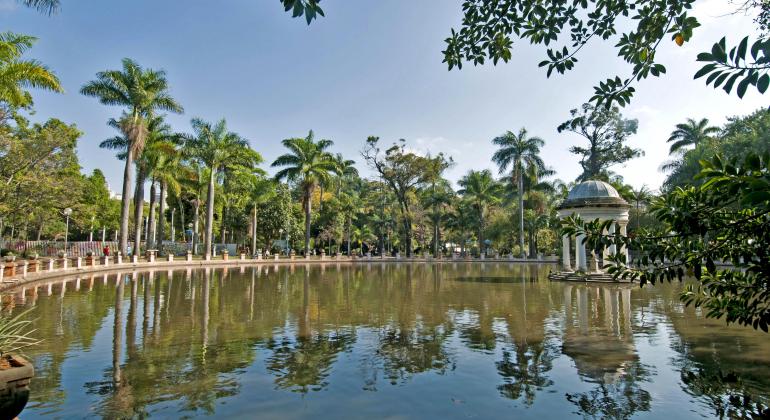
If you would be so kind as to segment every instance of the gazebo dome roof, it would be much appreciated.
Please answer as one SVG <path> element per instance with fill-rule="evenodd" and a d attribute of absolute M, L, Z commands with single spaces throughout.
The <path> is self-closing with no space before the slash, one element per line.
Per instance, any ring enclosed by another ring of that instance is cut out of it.
<path fill-rule="evenodd" d="M 605 182 L 598 180 L 590 180 L 579 183 L 570 190 L 566 199 L 561 204 L 558 208 L 593 207 L 628 207 L 628 203 L 624 200 L 613 186 Z"/>

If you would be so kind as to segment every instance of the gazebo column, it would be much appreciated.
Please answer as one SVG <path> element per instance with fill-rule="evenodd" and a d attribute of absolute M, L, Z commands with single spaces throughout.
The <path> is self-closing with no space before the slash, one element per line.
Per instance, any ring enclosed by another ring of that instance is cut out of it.
<path fill-rule="evenodd" d="M 621 224 L 620 225 L 620 233 L 622 237 L 626 237 L 627 235 L 627 223 L 623 223 Z M 629 263 L 629 255 L 627 247 L 623 246 L 620 251 L 620 252 L 625 255 L 625 260 L 627 266 Z"/>
<path fill-rule="evenodd" d="M 562 242 L 563 253 L 562 257 L 563 269 L 566 271 L 571 271 L 572 267 L 571 266 L 570 243 L 570 239 L 569 235 L 564 234 L 562 238 L 563 244 Z"/>
<path fill-rule="evenodd" d="M 583 242 L 585 235 L 581 234 L 576 237 L 576 271 L 586 271 L 587 267 L 586 251 L 585 246 Z"/>
<path fill-rule="evenodd" d="M 612 223 L 614 224 L 610 225 L 609 230 L 608 232 L 610 236 L 615 236 L 616 224 Z M 616 247 L 617 246 L 613 244 L 609 246 L 609 255 L 615 255 L 617 251 Z"/>

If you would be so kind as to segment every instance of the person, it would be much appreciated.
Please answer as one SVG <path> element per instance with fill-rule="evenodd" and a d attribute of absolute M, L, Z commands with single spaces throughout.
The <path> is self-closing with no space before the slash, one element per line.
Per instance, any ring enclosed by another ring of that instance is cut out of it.
<path fill-rule="evenodd" d="M 105 245 L 103 249 L 103 253 L 105 257 L 109 257 L 110 255 L 110 250 L 109 245 Z"/>

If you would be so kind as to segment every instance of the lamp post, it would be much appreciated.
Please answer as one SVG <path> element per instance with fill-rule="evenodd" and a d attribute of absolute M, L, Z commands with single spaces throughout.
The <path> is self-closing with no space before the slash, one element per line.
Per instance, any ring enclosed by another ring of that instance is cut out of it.
<path fill-rule="evenodd" d="M 281 227 L 279 230 L 279 238 L 282 238 L 283 236 L 283 231 L 284 231 Z M 286 248 L 283 249 L 286 250 Z"/>
<path fill-rule="evenodd" d="M 68 233 L 69 219 L 73 211 L 71 208 L 65 208 L 63 212 L 66 218 L 65 232 L 64 251 L 65 257 L 67 253 L 68 239 Z"/>
<path fill-rule="evenodd" d="M 95 216 L 92 216 L 91 219 L 90 229 L 89 236 L 89 242 L 92 242 L 93 240 L 93 225 L 95 218 Z"/>

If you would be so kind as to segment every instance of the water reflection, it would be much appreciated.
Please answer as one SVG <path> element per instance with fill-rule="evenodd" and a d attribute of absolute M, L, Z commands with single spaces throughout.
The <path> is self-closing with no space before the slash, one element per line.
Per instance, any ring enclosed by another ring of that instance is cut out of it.
<path fill-rule="evenodd" d="M 251 415 L 257 410 L 265 415 L 293 417 L 430 416 L 455 417 L 545 413 L 620 418 L 636 415 L 732 416 L 757 414 L 767 406 L 770 389 L 770 345 L 765 334 L 741 328 L 729 328 L 681 306 L 677 300 L 677 285 L 642 289 L 632 286 L 550 283 L 544 267 L 501 263 L 429 265 L 398 263 L 354 266 L 282 266 L 125 273 L 31 285 L 14 295 L 18 306 L 35 306 L 36 327 L 47 340 L 30 354 L 37 369 L 27 416 L 81 417 L 86 413 L 112 418 L 148 416 Z"/>

